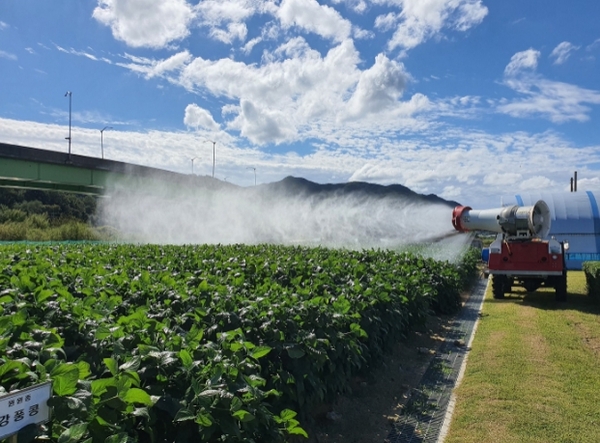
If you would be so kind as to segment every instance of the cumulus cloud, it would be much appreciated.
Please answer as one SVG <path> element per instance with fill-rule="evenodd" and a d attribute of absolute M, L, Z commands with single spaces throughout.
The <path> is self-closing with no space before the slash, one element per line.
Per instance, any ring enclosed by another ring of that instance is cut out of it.
<path fill-rule="evenodd" d="M 219 125 L 215 121 L 209 111 L 195 104 L 190 104 L 185 108 L 184 119 L 184 124 L 189 128 L 196 128 L 194 129 L 203 128 L 215 131 L 219 129 Z"/>
<path fill-rule="evenodd" d="M 172 42 L 180 40 L 189 35 L 189 26 L 195 15 L 193 8 L 184 0 L 99 0 L 99 6 L 94 9 L 93 16 L 97 21 L 111 28 L 114 37 L 132 47 L 163 48 Z"/>
<path fill-rule="evenodd" d="M 407 81 L 408 76 L 405 71 L 403 65 L 389 59 L 384 54 L 379 54 L 376 58 L 375 63 L 372 67 L 362 72 L 354 93 L 348 103 L 348 113 L 351 118 L 359 118 L 366 114 L 382 112 L 394 106 L 402 95 Z"/>
<path fill-rule="evenodd" d="M 295 133 L 295 129 L 288 119 L 285 113 L 277 110 L 261 108 L 255 104 L 248 100 L 242 100 L 240 107 L 241 111 L 238 116 L 229 126 L 231 129 L 239 129 L 241 135 L 256 144 L 263 144 L 267 142 L 278 143 L 291 139 Z"/>
<path fill-rule="evenodd" d="M 363 0 L 332 0 L 330 1 L 334 4 L 338 4 L 342 3 L 352 10 L 357 13 L 364 13 L 368 8 L 368 7 L 367 3 Z"/>
<path fill-rule="evenodd" d="M 253 0 L 206 0 L 201 2 L 197 5 L 198 19 L 200 24 L 209 28 L 210 37 L 227 44 L 231 44 L 236 40 L 243 42 L 247 38 L 248 30 L 245 21 L 257 14 L 275 14 L 277 7 L 272 0 L 257 2 Z"/>
<path fill-rule="evenodd" d="M 556 185 L 554 181 L 545 176 L 535 176 L 521 182 L 519 186 L 520 190 L 527 191 L 533 191 L 537 190 L 550 189 Z"/>
<path fill-rule="evenodd" d="M 600 191 L 600 177 L 596 176 L 594 177 L 579 179 L 579 177 L 577 181 L 578 187 L 578 189 L 590 190 L 595 191 Z M 565 188 L 565 190 L 570 190 L 566 188 Z"/>
<path fill-rule="evenodd" d="M 575 46 L 569 42 L 565 41 L 557 45 L 554 49 L 550 55 L 550 57 L 554 58 L 554 64 L 558 64 L 557 65 L 565 63 L 570 56 L 572 52 L 578 50 L 580 46 Z"/>
<path fill-rule="evenodd" d="M 284 28 L 297 27 L 306 31 L 314 33 L 323 37 L 332 39 L 336 41 L 343 41 L 349 37 L 352 29 L 351 23 L 340 15 L 334 8 L 324 5 L 319 4 L 316 0 L 283 0 L 277 14 Z"/>
<path fill-rule="evenodd" d="M 481 23 L 489 11 L 480 0 L 374 0 L 374 4 L 382 4 L 399 7 L 401 11 L 397 13 L 389 13 L 376 19 L 376 26 L 384 30 L 394 27 L 395 31 L 388 43 L 388 48 L 392 50 L 397 48 L 410 49 L 437 35 L 444 29 L 460 31 L 465 31 Z"/>
<path fill-rule="evenodd" d="M 512 57 L 509 63 L 506 67 L 504 72 L 506 76 L 514 76 L 526 70 L 535 70 L 537 67 L 538 60 L 541 54 L 539 50 L 529 49 L 528 50 L 516 53 Z"/>

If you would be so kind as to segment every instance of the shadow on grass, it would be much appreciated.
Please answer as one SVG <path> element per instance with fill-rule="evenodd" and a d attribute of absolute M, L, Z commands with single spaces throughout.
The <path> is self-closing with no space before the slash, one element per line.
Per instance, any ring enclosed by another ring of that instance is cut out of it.
<path fill-rule="evenodd" d="M 547 289 L 541 289 L 533 292 L 526 292 L 523 290 L 513 290 L 514 292 L 505 294 L 505 299 L 488 299 L 485 303 L 519 303 L 539 309 L 550 310 L 574 310 L 587 313 L 596 314 L 600 314 L 600 303 L 599 299 L 588 295 L 567 292 L 567 302 L 559 302 L 555 300 L 555 291 Z"/>

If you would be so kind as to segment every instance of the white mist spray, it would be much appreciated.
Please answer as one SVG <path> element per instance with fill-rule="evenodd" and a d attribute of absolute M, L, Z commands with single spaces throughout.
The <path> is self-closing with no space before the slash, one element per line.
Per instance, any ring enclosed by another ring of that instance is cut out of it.
<path fill-rule="evenodd" d="M 450 245 L 443 249 L 449 260 L 461 253 L 468 240 L 467 236 L 455 235 L 451 223 L 451 208 L 445 205 L 420 202 L 413 197 L 400 195 L 370 197 L 363 193 L 335 194 L 316 194 L 277 192 L 266 187 L 246 188 L 231 187 L 213 190 L 199 188 L 190 194 L 189 189 L 160 196 L 124 189 L 103 200 L 100 207 L 103 222 L 116 228 L 132 241 L 167 244 L 253 244 L 264 243 L 294 245 L 318 245 L 351 249 L 372 248 L 401 249 L 410 245 L 431 243 L 446 237 Z"/>

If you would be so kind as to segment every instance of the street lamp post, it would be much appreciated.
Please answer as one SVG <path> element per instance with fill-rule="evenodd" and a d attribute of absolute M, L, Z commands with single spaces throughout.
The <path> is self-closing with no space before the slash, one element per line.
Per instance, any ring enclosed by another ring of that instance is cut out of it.
<path fill-rule="evenodd" d="M 213 144 L 213 157 L 212 174 L 212 178 L 214 178 L 215 174 L 215 161 L 216 147 L 215 149 L 216 142 L 214 141 L 209 140 L 205 140 L 205 142 L 209 142 Z"/>
<path fill-rule="evenodd" d="M 247 167 L 247 169 L 252 169 L 254 172 L 254 184 L 256 187 L 256 167 Z"/>
<path fill-rule="evenodd" d="M 104 128 L 100 130 L 101 136 L 101 156 L 103 160 L 104 158 L 103 141 L 103 132 L 108 129 L 113 129 L 113 128 L 109 126 L 105 126 Z"/>
<path fill-rule="evenodd" d="M 68 158 L 70 162 L 71 160 L 71 145 L 72 141 L 71 132 L 71 124 L 72 118 L 71 120 L 72 110 L 72 92 L 68 90 L 65 94 L 65 98 L 67 95 L 69 98 L 69 136 L 65 138 L 68 140 Z"/>
<path fill-rule="evenodd" d="M 191 158 L 191 172 L 193 176 L 194 173 L 194 160 L 200 157 L 193 157 L 195 158 Z"/>

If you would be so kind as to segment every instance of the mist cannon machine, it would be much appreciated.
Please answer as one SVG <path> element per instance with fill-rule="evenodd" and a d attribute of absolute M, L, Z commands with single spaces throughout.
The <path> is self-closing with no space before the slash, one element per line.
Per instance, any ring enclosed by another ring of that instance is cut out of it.
<path fill-rule="evenodd" d="M 559 242 L 553 238 L 545 240 L 551 228 L 551 215 L 549 207 L 542 199 L 531 206 L 510 206 L 493 209 L 475 210 L 468 206 L 457 206 L 452 213 L 452 224 L 458 232 L 481 231 L 491 231 L 499 234 L 482 256 L 487 263 L 489 272 L 492 276 L 492 286 L 494 298 L 504 298 L 505 293 L 511 292 L 513 285 L 522 286 L 529 292 L 535 291 L 541 286 L 551 286 L 555 288 L 557 301 L 566 301 L 566 279 L 565 250 L 569 248 L 567 242 Z"/>
<path fill-rule="evenodd" d="M 467 206 L 457 206 L 454 210 L 452 216 L 452 223 L 456 230 L 463 232 L 478 230 L 488 231 L 507 234 L 507 236 L 519 238 L 545 238 L 550 230 L 551 224 L 551 216 L 549 206 L 542 200 L 540 200 L 532 206 L 519 206 L 517 205 L 493 209 L 481 210 L 474 210 Z"/>

